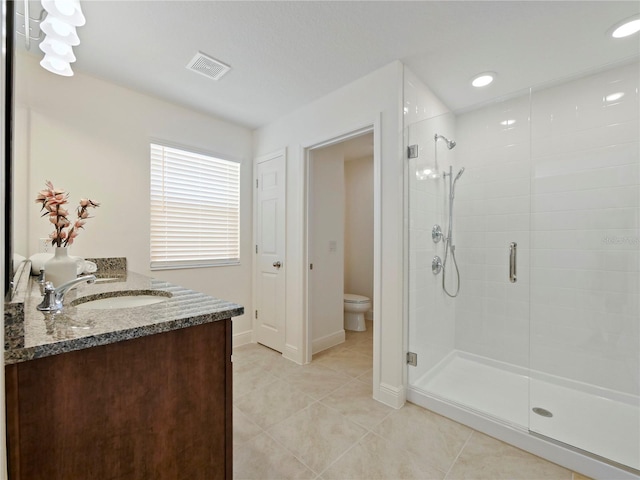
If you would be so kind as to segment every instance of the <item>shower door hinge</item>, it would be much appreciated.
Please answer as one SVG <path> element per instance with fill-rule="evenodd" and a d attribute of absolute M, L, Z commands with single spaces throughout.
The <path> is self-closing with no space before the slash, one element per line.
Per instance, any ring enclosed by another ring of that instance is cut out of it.
<path fill-rule="evenodd" d="M 258 310 L 255 310 L 255 318 L 258 319 Z"/>
<path fill-rule="evenodd" d="M 408 364 L 412 366 L 417 366 L 417 354 L 413 352 L 407 352 L 407 360 L 406 358 L 407 364 Z"/>
<path fill-rule="evenodd" d="M 407 147 L 407 154 L 409 159 L 416 158 L 418 157 L 418 147 L 419 147 L 416 143 L 415 145 L 411 145 Z"/>

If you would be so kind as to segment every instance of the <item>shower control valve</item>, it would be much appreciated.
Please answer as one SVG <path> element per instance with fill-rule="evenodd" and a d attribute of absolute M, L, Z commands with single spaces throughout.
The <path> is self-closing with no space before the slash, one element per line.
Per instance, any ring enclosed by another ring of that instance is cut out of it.
<path fill-rule="evenodd" d="M 432 262 L 432 273 L 435 275 L 439 274 L 442 270 L 443 266 L 442 261 L 440 257 L 436 255 L 436 256 L 433 257 Z"/>
<path fill-rule="evenodd" d="M 437 224 L 433 226 L 432 231 L 432 238 L 433 242 L 437 244 L 438 243 L 443 239 L 443 233 L 441 227 Z"/>

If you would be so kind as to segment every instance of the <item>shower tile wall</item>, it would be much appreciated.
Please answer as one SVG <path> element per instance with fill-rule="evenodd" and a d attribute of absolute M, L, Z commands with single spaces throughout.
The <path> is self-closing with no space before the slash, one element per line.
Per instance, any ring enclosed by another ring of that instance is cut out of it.
<path fill-rule="evenodd" d="M 636 395 L 640 394 L 639 268 L 640 256 L 639 215 L 640 195 L 639 118 L 640 106 L 638 94 L 639 65 L 634 63 L 532 94 L 531 126 L 532 194 L 531 369 Z"/>
<path fill-rule="evenodd" d="M 456 155 L 457 167 L 465 167 L 465 172 L 457 184 L 454 208 L 454 236 L 461 277 L 460 295 L 455 299 L 456 349 L 525 367 L 529 365 L 529 248 L 530 192 L 529 94 L 510 100 L 501 102 L 458 116 L 456 124 Z M 509 244 L 516 241 L 518 250 L 517 283 L 511 283 L 508 278 L 509 266 Z"/>

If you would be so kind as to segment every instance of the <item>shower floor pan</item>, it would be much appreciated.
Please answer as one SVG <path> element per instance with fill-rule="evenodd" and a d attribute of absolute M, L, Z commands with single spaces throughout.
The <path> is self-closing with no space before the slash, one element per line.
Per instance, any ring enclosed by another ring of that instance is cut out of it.
<path fill-rule="evenodd" d="M 423 392 L 443 402 L 453 404 L 521 430 L 528 430 L 633 469 L 640 470 L 640 401 L 638 397 L 608 390 L 536 372 L 531 373 L 526 369 L 464 352 L 454 351 L 441 362 L 411 386 L 408 396 L 409 400 L 431 409 L 429 404 L 424 405 L 414 392 Z M 532 412 L 534 408 L 549 412 L 552 416 L 545 416 Z"/>

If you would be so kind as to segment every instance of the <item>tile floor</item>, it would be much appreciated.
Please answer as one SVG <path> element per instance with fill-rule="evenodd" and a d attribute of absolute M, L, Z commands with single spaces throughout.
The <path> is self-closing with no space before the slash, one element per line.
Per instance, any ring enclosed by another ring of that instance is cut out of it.
<path fill-rule="evenodd" d="M 371 399 L 372 379 L 372 326 L 368 321 L 367 332 L 347 332 L 345 343 L 315 355 L 311 364 L 300 366 L 282 358 L 280 354 L 260 345 L 247 345 L 234 349 L 234 479 L 316 479 L 320 480 L 343 479 L 434 479 L 587 480 L 579 475 L 412 404 L 396 410 Z"/>

